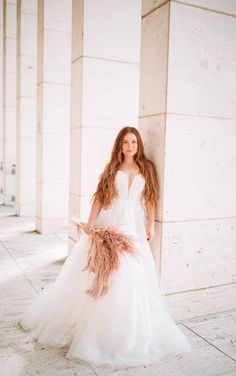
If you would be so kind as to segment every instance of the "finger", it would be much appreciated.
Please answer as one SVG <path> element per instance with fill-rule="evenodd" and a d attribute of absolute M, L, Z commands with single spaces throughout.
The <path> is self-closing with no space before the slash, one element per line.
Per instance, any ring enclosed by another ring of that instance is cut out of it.
<path fill-rule="evenodd" d="M 76 225 L 76 229 L 79 236 L 82 232 L 82 228 L 77 226 Z"/>
<path fill-rule="evenodd" d="M 76 224 L 79 225 L 77 226 L 83 229 L 85 227 L 85 223 L 81 222 Z"/>

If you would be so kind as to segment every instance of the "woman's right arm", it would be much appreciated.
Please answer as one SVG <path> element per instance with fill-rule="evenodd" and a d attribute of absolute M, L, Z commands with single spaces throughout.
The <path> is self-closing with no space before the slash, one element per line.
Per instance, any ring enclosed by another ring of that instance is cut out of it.
<path fill-rule="evenodd" d="M 90 227 L 92 227 L 102 207 L 102 206 L 99 200 L 94 200 L 91 209 L 90 214 L 88 220 L 83 229 L 88 235 Z"/>

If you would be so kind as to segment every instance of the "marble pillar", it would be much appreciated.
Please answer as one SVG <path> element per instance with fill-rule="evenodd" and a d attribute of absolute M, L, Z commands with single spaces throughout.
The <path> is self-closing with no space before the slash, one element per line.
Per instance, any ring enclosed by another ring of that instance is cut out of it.
<path fill-rule="evenodd" d="M 55 0 L 40 0 L 38 3 L 38 49 L 37 64 L 38 68 L 37 81 L 37 149 L 36 178 L 36 215 L 37 231 L 43 233 L 55 231 L 67 225 L 68 221 L 69 172 L 69 140 L 70 118 L 70 95 L 71 63 L 71 1 L 67 0 L 62 0 L 59 2 Z"/>
<path fill-rule="evenodd" d="M 143 0 L 142 40 L 141 47 L 140 114 L 139 125 L 150 157 L 155 161 L 159 174 L 161 190 L 161 198 L 156 216 L 157 232 L 154 249 L 161 275 L 162 288 L 172 312 L 175 318 L 185 318 L 218 311 L 228 310 L 236 307 L 235 243 L 236 239 L 236 177 L 236 151 L 235 147 L 236 131 L 235 119 L 236 78 L 235 72 L 236 60 L 236 7 L 234 1 L 220 2 L 210 2 L 206 0 L 166 1 L 155 1 Z"/>
<path fill-rule="evenodd" d="M 16 187 L 16 0 L 5 0 L 3 3 L 3 49 L 4 53 L 3 74 L 3 135 L 3 189 L 3 203 L 7 205 L 15 205 Z"/>
<path fill-rule="evenodd" d="M 17 3 L 17 146 L 17 162 L 16 169 L 17 181 L 16 204 L 16 213 L 20 216 L 35 216 L 35 196 L 36 144 L 36 92 L 37 87 L 36 83 L 37 73 L 37 0 L 18 0 Z"/>
<path fill-rule="evenodd" d="M 109 159 L 114 140 L 119 130 L 126 125 L 138 126 L 139 61 L 140 57 L 141 7 L 141 1 L 135 0 L 130 2 L 125 0 L 117 1 L 73 0 L 72 51 L 72 97 L 70 143 L 70 216 L 79 216 L 82 220 L 87 221 L 91 205 L 91 199 L 97 185 L 99 176 Z M 77 239 L 75 227 L 70 220 L 69 231 L 69 241 L 71 247 Z"/>
<path fill-rule="evenodd" d="M 1 0 L 0 3 L 0 205 L 4 204 L 3 197 L 3 61 L 4 57 L 3 52 L 3 0 Z"/>

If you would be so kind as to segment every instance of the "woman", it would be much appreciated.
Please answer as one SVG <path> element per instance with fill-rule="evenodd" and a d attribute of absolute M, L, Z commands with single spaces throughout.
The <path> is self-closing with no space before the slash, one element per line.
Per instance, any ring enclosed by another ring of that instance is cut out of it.
<path fill-rule="evenodd" d="M 115 366 L 144 365 L 159 363 L 167 355 L 190 351 L 190 346 L 186 338 L 170 316 L 160 291 L 159 277 L 149 243 L 154 238 L 154 215 L 159 195 L 157 177 L 153 163 L 145 157 L 143 143 L 138 130 L 132 127 L 125 127 L 119 133 L 115 141 L 110 160 L 100 177 L 97 189 L 93 196 L 93 202 L 88 221 L 84 226 L 84 233 L 72 250 L 55 282 L 40 294 L 21 317 L 20 322 L 25 329 L 31 329 L 34 336 L 40 343 L 58 347 L 69 346 L 66 357 L 70 359 L 76 358 L 97 364 L 107 364 Z M 121 254 L 119 268 L 112 276 L 107 294 L 97 299 L 92 298 L 85 292 L 91 284 L 92 273 L 83 270 L 87 262 L 90 243 L 89 238 L 90 230 L 95 227 L 111 227 L 125 235 L 132 236 L 136 254 Z"/>

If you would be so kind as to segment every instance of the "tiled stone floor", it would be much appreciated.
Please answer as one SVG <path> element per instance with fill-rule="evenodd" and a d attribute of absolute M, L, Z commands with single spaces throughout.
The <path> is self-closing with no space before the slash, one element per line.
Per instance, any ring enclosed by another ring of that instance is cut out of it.
<path fill-rule="evenodd" d="M 193 350 L 192 353 L 188 353 L 169 358 L 156 366 L 117 368 L 96 366 L 86 363 L 70 361 L 64 358 L 65 349 L 57 349 L 47 348 L 34 342 L 29 333 L 24 332 L 16 326 L 17 317 L 42 287 L 54 280 L 60 269 L 67 254 L 67 238 L 66 231 L 47 235 L 40 235 L 34 232 L 34 225 L 31 218 L 18 218 L 11 214 L 11 209 L 0 207 L 0 281 L 1 285 L 0 296 L 0 376 L 42 375 L 47 376 L 78 376 L 171 376 L 236 376 L 236 310 L 212 314 L 186 320 L 178 324 L 189 339 Z"/>

